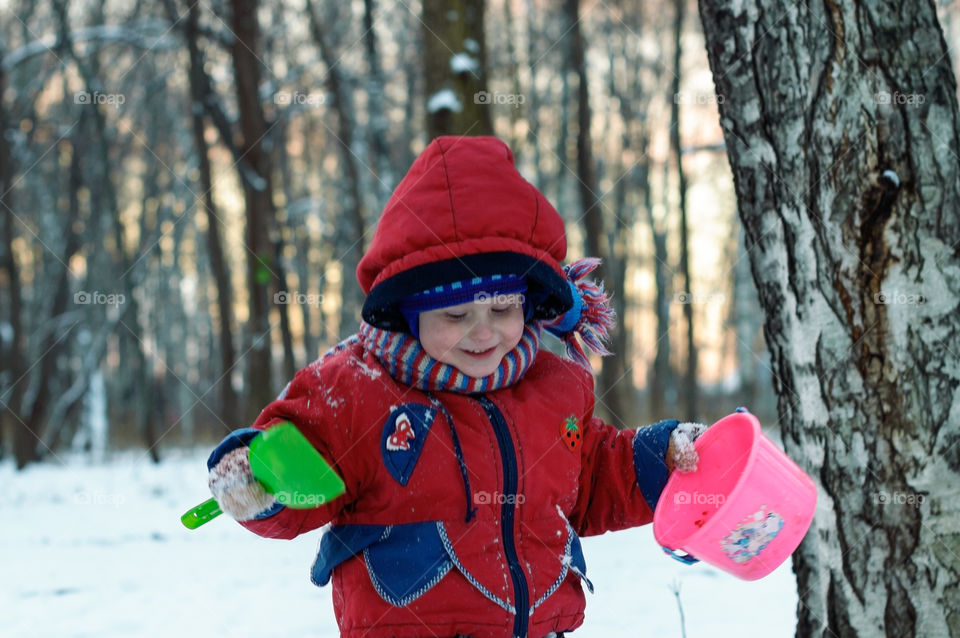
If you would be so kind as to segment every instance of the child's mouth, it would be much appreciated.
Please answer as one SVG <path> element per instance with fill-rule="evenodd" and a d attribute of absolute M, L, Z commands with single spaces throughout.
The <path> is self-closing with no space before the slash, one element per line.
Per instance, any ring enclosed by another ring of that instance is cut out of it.
<path fill-rule="evenodd" d="M 471 358 L 480 359 L 486 358 L 488 356 L 495 350 L 495 346 L 482 351 L 476 352 L 468 350 L 461 350 Z"/>

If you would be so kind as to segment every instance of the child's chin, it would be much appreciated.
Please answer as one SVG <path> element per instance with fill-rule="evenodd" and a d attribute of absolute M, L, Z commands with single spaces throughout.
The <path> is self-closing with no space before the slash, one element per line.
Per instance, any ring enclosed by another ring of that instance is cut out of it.
<path fill-rule="evenodd" d="M 468 376 L 476 378 L 482 378 L 490 375 L 494 373 L 499 365 L 499 361 L 497 366 L 483 366 L 471 365 L 457 366 L 461 371 Z"/>

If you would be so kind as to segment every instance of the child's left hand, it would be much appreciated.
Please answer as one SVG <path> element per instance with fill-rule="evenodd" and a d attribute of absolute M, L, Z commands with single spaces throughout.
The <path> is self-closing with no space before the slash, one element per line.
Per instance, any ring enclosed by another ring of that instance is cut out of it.
<path fill-rule="evenodd" d="M 681 472 L 691 472 L 697 469 L 698 456 L 693 443 L 707 428 L 705 424 L 685 422 L 678 425 L 671 434 L 665 458 L 668 470 L 672 472 L 675 469 Z"/>

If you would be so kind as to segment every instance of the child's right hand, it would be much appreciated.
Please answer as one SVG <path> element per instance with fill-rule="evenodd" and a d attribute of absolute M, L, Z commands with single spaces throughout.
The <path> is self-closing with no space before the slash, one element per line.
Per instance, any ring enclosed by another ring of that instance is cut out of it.
<path fill-rule="evenodd" d="M 273 494 L 268 493 L 262 484 L 253 477 L 249 461 L 249 449 L 245 444 L 227 453 L 209 472 L 208 485 L 214 497 L 222 510 L 237 521 L 250 520 L 277 504 Z"/>

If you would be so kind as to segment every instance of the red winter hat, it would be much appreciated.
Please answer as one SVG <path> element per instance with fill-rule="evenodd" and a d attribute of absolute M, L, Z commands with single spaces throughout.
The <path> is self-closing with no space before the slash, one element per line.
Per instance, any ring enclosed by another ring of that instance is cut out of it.
<path fill-rule="evenodd" d="M 563 221 L 547 199 L 515 169 L 512 152 L 501 140 L 491 137 L 439 137 L 432 141 L 413 164 L 386 205 L 369 249 L 357 267 L 357 278 L 367 296 L 362 313 L 365 322 L 387 330 L 407 330 L 407 324 L 396 304 L 401 300 L 435 286 L 498 274 L 516 274 L 526 278 L 534 319 L 553 319 L 573 306 L 573 296 L 559 263 L 565 257 L 566 245 Z"/>

